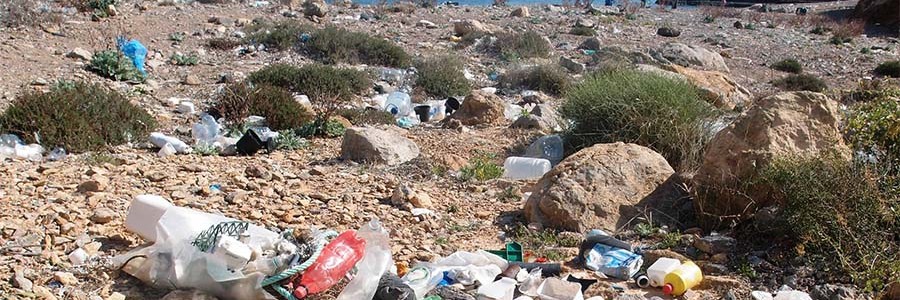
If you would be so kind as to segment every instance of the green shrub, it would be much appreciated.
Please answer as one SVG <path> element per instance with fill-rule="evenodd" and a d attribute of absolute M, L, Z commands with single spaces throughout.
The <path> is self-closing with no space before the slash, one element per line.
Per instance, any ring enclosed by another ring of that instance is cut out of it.
<path fill-rule="evenodd" d="M 586 27 L 573 27 L 570 31 L 569 33 L 573 35 L 582 36 L 595 36 L 596 34 L 596 30 L 592 28 Z"/>
<path fill-rule="evenodd" d="M 537 58 L 544 58 L 549 57 L 551 46 L 541 35 L 533 31 L 527 31 L 523 33 L 507 33 L 499 35 L 493 45 L 492 50 L 499 54 L 502 58 L 508 61 L 512 61 L 520 59 Z"/>
<path fill-rule="evenodd" d="M 264 117 L 269 128 L 276 131 L 299 128 L 312 121 L 312 115 L 303 105 L 296 101 L 291 93 L 281 88 L 262 84 L 254 86 L 243 83 L 238 83 L 224 88 L 213 105 L 213 109 L 219 112 L 228 123 L 235 124 L 240 124 L 243 120 L 252 115 Z"/>
<path fill-rule="evenodd" d="M 230 50 L 242 45 L 243 44 L 240 40 L 232 38 L 213 38 L 207 41 L 206 46 L 211 49 L 220 50 Z"/>
<path fill-rule="evenodd" d="M 249 43 L 255 43 L 264 45 L 268 48 L 272 48 L 281 51 L 288 50 L 298 45 L 302 34 L 311 32 L 315 29 L 311 26 L 294 21 L 283 21 L 275 23 L 265 23 L 253 26 L 248 29 L 249 34 L 246 39 Z"/>
<path fill-rule="evenodd" d="M 565 95 L 566 99 L 560 110 L 562 116 L 574 122 L 566 140 L 578 150 L 596 143 L 621 142 L 636 143 L 653 149 L 663 155 L 676 170 L 686 171 L 698 166 L 701 159 L 703 146 L 709 137 L 706 128 L 710 118 L 717 115 L 718 111 L 704 101 L 696 87 L 687 82 L 654 74 L 624 69 L 614 69 L 587 76 L 583 82 L 569 89 Z"/>
<path fill-rule="evenodd" d="M 494 162 L 496 155 L 491 153 L 482 153 L 477 156 L 469 160 L 468 165 L 460 169 L 460 178 L 464 181 L 468 181 L 474 179 L 480 181 L 484 181 L 497 178 L 503 175 L 503 167 Z"/>
<path fill-rule="evenodd" d="M 888 61 L 880 64 L 874 69 L 874 73 L 880 76 L 884 76 L 896 78 L 900 78 L 900 61 Z"/>
<path fill-rule="evenodd" d="M 279 131 L 279 135 L 276 140 L 277 144 L 277 149 L 282 150 L 294 150 L 303 149 L 309 147 L 309 142 L 304 138 L 297 134 L 297 130 L 282 130 L 284 131 Z"/>
<path fill-rule="evenodd" d="M 774 80 L 772 84 L 782 89 L 789 91 L 803 91 L 822 92 L 827 89 L 827 84 L 822 80 L 812 75 L 806 74 L 792 74 L 780 79 Z"/>
<path fill-rule="evenodd" d="M 820 25 L 815 27 L 810 31 L 810 33 L 819 35 L 823 35 L 827 32 L 831 31 L 831 29 Z"/>
<path fill-rule="evenodd" d="M 174 32 L 169 35 L 169 40 L 176 44 L 180 44 L 181 43 L 185 40 L 187 36 L 185 32 Z"/>
<path fill-rule="evenodd" d="M 373 87 L 369 73 L 352 69 L 340 68 L 318 64 L 310 64 L 299 67 L 282 64 L 275 64 L 249 74 L 248 80 L 255 84 L 266 84 L 284 88 L 291 92 L 307 95 L 314 106 L 319 106 L 329 101 L 337 100 L 343 102 L 349 101 L 356 95 L 363 94 Z"/>
<path fill-rule="evenodd" d="M 93 85 L 79 82 L 60 88 L 56 88 L 47 93 L 30 93 L 16 99 L 0 118 L 0 132 L 11 132 L 31 142 L 38 142 L 35 137 L 38 136 L 41 144 L 48 148 L 60 146 L 73 153 L 103 149 L 109 145 L 117 145 L 132 141 L 143 140 L 157 125 L 155 119 L 143 109 L 133 104 L 126 98 L 117 92 L 109 90 L 99 85 Z"/>
<path fill-rule="evenodd" d="M 784 72 L 793 73 L 797 74 L 802 73 L 802 66 L 797 60 L 793 59 L 785 59 L 774 63 L 771 67 L 772 69 Z"/>
<path fill-rule="evenodd" d="M 337 115 L 342 116 L 355 125 L 392 125 L 396 123 L 395 117 L 391 113 L 377 109 L 343 109 L 337 111 Z"/>
<path fill-rule="evenodd" d="M 113 50 L 108 50 L 95 53 L 92 57 L 89 67 L 89 69 L 102 76 L 118 81 L 143 82 L 145 78 L 135 67 L 131 60 L 117 51 Z"/>
<path fill-rule="evenodd" d="M 467 95 L 471 90 L 472 86 L 464 74 L 464 70 L 465 66 L 462 61 L 457 58 L 448 56 L 431 58 L 421 61 L 416 64 L 417 71 L 418 71 L 415 83 L 415 87 L 434 97 L 445 98 L 452 96 Z"/>
<path fill-rule="evenodd" d="M 822 155 L 821 157 L 802 159 L 784 159 L 773 164 L 762 172 L 762 178 L 777 190 L 774 194 L 785 207 L 781 217 L 786 224 L 784 228 L 797 244 L 794 248 L 822 271 L 840 276 L 846 274 L 859 286 L 870 292 L 879 290 L 893 278 L 900 277 L 900 222 L 900 200 L 897 196 L 897 181 L 891 178 L 878 176 L 883 173 L 875 166 L 848 161 L 835 155 Z"/>
<path fill-rule="evenodd" d="M 541 91 L 548 94 L 555 95 L 560 95 L 571 85 L 572 79 L 568 74 L 559 67 L 554 65 L 540 65 L 515 69 L 503 74 L 499 79 L 500 86 L 504 88 L 518 88 Z"/>
<path fill-rule="evenodd" d="M 365 33 L 355 32 L 340 28 L 330 26 L 323 29 L 316 30 L 310 33 L 309 40 L 303 43 L 304 49 L 312 56 L 319 61 L 330 64 L 338 63 L 365 64 L 402 68 L 408 67 L 411 63 L 411 58 L 403 49 L 392 42 L 385 39 L 372 37 Z"/>
<path fill-rule="evenodd" d="M 189 54 L 187 55 L 179 53 L 175 53 L 171 58 L 171 62 L 175 65 L 180 66 L 193 66 L 199 64 L 199 57 L 195 54 Z"/>
<path fill-rule="evenodd" d="M 896 98 L 882 97 L 871 101 L 858 104 L 852 108 L 846 123 L 847 140 L 857 150 L 880 157 L 889 157 L 900 158 L 900 102 Z"/>

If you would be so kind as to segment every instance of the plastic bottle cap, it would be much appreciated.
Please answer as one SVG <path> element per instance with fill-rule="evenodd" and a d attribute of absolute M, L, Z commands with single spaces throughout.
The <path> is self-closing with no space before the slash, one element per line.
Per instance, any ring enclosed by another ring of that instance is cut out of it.
<path fill-rule="evenodd" d="M 662 288 L 664 294 L 669 295 L 670 295 L 673 293 L 674 289 L 673 285 L 671 284 L 665 284 Z"/>
<path fill-rule="evenodd" d="M 307 288 L 304 286 L 299 286 L 294 290 L 293 294 L 296 298 L 301 299 L 305 298 L 308 294 Z"/>

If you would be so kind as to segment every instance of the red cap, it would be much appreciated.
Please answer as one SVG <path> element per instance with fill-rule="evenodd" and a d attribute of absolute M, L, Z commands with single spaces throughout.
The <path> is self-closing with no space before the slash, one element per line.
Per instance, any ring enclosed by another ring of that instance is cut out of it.
<path fill-rule="evenodd" d="M 296 298 L 301 299 L 305 298 L 308 294 L 308 291 L 306 287 L 301 285 L 294 290 L 293 294 Z"/>
<path fill-rule="evenodd" d="M 673 293 L 674 289 L 673 285 L 671 284 L 665 284 L 662 288 L 664 294 L 669 295 L 670 295 Z"/>

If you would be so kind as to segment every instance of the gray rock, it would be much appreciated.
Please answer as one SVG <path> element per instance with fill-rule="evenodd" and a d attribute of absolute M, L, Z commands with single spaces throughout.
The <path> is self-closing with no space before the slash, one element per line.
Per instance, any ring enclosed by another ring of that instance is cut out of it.
<path fill-rule="evenodd" d="M 561 56 L 559 61 L 560 65 L 573 73 L 578 74 L 583 73 L 586 68 L 585 64 L 579 62 L 573 59 L 567 57 Z"/>
<path fill-rule="evenodd" d="M 593 20 L 586 18 L 580 18 L 576 20 L 575 27 L 592 28 L 596 26 L 596 25 Z"/>
<path fill-rule="evenodd" d="M 810 296 L 815 300 L 848 300 L 857 299 L 857 293 L 854 288 L 830 284 L 825 284 L 823 285 L 818 285 L 814 286 L 811 290 Z"/>
<path fill-rule="evenodd" d="M 597 3 L 592 3 L 589 8 L 589 12 L 593 14 L 606 15 L 622 15 L 621 11 L 618 7 L 614 6 L 610 6 L 600 5 Z"/>
<path fill-rule="evenodd" d="M 599 38 L 594 37 L 591 37 L 582 42 L 579 46 L 578 49 L 594 50 L 596 51 L 601 49 L 602 47 L 601 40 L 600 42 Z"/>
<path fill-rule="evenodd" d="M 326 16 L 329 11 L 328 5 L 325 1 L 321 0 L 308 0 L 304 5 L 304 14 L 309 17 L 318 17 L 320 18 Z"/>
<path fill-rule="evenodd" d="M 14 275 L 13 282 L 14 287 L 21 289 L 27 292 L 31 292 L 33 289 L 33 282 L 29 279 L 24 276 L 24 272 L 20 271 L 16 271 Z"/>
<path fill-rule="evenodd" d="M 395 132 L 368 127 L 353 127 L 346 130 L 341 147 L 341 158 L 359 162 L 376 163 L 381 163 L 389 165 L 398 165 L 411 160 L 419 156 L 420 152 L 419 147 L 411 140 Z"/>
<path fill-rule="evenodd" d="M 71 58 L 83 60 L 89 60 L 92 58 L 92 54 L 90 51 L 80 48 L 76 48 L 66 54 L 66 57 Z"/>
<path fill-rule="evenodd" d="M 695 240 L 693 246 L 705 253 L 710 254 L 726 253 L 731 252 L 734 248 L 736 244 L 736 240 L 730 237 L 722 235 L 710 235 Z"/>
<path fill-rule="evenodd" d="M 720 54 L 698 46 L 688 45 L 680 43 L 667 43 L 659 49 L 653 52 L 653 57 L 663 63 L 672 63 L 686 67 L 696 67 L 700 69 L 725 72 L 729 72 L 729 68 L 726 64 L 724 59 Z"/>
<path fill-rule="evenodd" d="M 681 35 L 681 30 L 675 28 L 667 27 L 662 27 L 657 30 L 657 34 L 664 37 L 677 37 Z"/>

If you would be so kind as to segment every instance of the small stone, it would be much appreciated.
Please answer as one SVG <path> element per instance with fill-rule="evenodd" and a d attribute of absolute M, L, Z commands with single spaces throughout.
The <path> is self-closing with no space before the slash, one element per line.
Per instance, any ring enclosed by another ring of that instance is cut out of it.
<path fill-rule="evenodd" d="M 92 222 L 99 224 L 105 224 L 110 222 L 117 217 L 116 213 L 111 209 L 104 207 L 95 210 L 93 215 L 90 218 Z"/>
<path fill-rule="evenodd" d="M 728 255 L 725 253 L 718 253 L 720 254 L 716 254 L 711 257 L 710 261 L 715 262 L 713 263 L 723 264 L 728 262 Z"/>
<path fill-rule="evenodd" d="M 259 166 L 248 166 L 245 170 L 245 174 L 248 176 L 253 178 L 257 178 L 265 180 L 271 180 L 273 176 L 272 175 L 266 168 Z"/>
<path fill-rule="evenodd" d="M 66 54 L 66 57 L 71 58 L 83 60 L 89 60 L 92 58 L 92 54 L 90 51 L 80 48 L 76 48 Z"/>
<path fill-rule="evenodd" d="M 327 169 L 324 168 L 320 166 L 316 166 L 309 170 L 309 174 L 315 176 L 322 176 L 326 174 L 327 174 Z"/>
<path fill-rule="evenodd" d="M 76 189 L 79 193 L 98 192 L 102 191 L 104 188 L 101 184 L 101 183 L 95 180 L 90 180 L 92 181 L 87 181 L 82 183 L 78 185 Z"/>
<path fill-rule="evenodd" d="M 126 298 L 126 296 L 120 293 L 116 292 L 115 292 L 110 295 L 110 296 L 105 299 L 108 300 L 125 300 Z"/>
<path fill-rule="evenodd" d="M 726 253 L 731 252 L 735 246 L 736 242 L 734 238 L 729 237 L 722 235 L 714 234 L 698 239 L 696 239 L 693 244 L 694 247 L 706 253 L 711 254 Z"/>
<path fill-rule="evenodd" d="M 737 21 L 733 24 L 734 28 L 739 29 L 743 29 L 744 27 L 744 26 L 741 21 Z"/>
<path fill-rule="evenodd" d="M 591 28 L 595 27 L 596 24 L 592 21 L 592 20 L 585 18 L 581 18 L 577 20 L 574 27 Z"/>
<path fill-rule="evenodd" d="M 668 37 L 677 37 L 681 35 L 681 31 L 677 29 L 669 27 L 662 27 L 658 29 L 657 34 L 661 36 Z"/>
<path fill-rule="evenodd" d="M 201 85 L 202 83 L 200 79 L 197 75 L 191 74 L 186 76 L 183 82 L 185 85 L 189 85 L 194 86 Z"/>
<path fill-rule="evenodd" d="M 58 298 L 54 295 L 50 289 L 42 286 L 34 286 L 33 290 L 35 295 L 37 299 L 46 300 L 57 300 Z"/>
<path fill-rule="evenodd" d="M 73 286 L 78 285 L 79 281 L 72 273 L 66 272 L 55 272 L 54 275 L 54 279 L 67 286 Z"/>
<path fill-rule="evenodd" d="M 14 275 L 13 282 L 14 287 L 21 289 L 27 292 L 32 292 L 34 286 L 32 281 L 24 276 L 24 272 L 20 271 L 16 271 Z"/>
<path fill-rule="evenodd" d="M 225 201 L 230 204 L 237 204 L 244 203 L 249 197 L 250 193 L 246 191 L 235 191 L 237 192 L 232 192 L 228 194 L 225 198 Z"/>
<path fill-rule="evenodd" d="M 586 69 L 586 68 L 585 64 L 579 62 L 573 59 L 566 57 L 562 57 L 561 55 L 560 60 L 560 65 L 573 73 L 578 74 L 583 73 Z"/>
<path fill-rule="evenodd" d="M 810 296 L 814 299 L 819 300 L 846 300 L 857 299 L 857 293 L 854 288 L 831 284 L 825 284 L 821 285 L 817 285 L 812 288 L 810 292 Z"/>
<path fill-rule="evenodd" d="M 772 300 L 773 298 L 772 294 L 767 292 L 761 291 L 751 291 L 751 296 L 753 300 Z"/>

